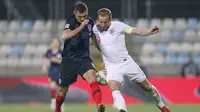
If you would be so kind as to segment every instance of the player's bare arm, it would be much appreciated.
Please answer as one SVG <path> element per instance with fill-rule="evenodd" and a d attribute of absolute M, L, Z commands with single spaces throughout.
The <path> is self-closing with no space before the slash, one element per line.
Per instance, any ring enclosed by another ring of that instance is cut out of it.
<path fill-rule="evenodd" d="M 89 22 L 89 20 L 87 19 L 83 21 L 79 27 L 73 30 L 67 29 L 62 32 L 62 39 L 65 40 L 71 39 L 73 37 L 83 29 Z"/>
<path fill-rule="evenodd" d="M 144 36 L 152 35 L 158 33 L 159 32 L 159 28 L 156 26 L 150 29 L 146 28 L 132 28 L 131 33 L 132 34 Z"/>
<path fill-rule="evenodd" d="M 43 73 L 47 73 L 47 69 L 48 63 L 49 62 L 48 58 L 44 57 L 42 65 L 42 71 Z"/>

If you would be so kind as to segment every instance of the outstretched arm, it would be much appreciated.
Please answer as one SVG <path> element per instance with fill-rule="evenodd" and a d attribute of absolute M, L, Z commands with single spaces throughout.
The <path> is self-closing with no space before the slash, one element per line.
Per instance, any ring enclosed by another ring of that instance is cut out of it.
<path fill-rule="evenodd" d="M 155 34 L 159 32 L 159 28 L 156 26 L 152 28 L 148 29 L 149 28 L 132 28 L 134 27 L 127 26 L 125 30 L 125 32 L 129 34 L 133 34 L 137 35 L 146 36 Z"/>

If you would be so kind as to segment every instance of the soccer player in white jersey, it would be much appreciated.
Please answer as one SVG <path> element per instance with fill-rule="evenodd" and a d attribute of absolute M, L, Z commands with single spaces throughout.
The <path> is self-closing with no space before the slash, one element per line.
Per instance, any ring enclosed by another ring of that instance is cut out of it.
<path fill-rule="evenodd" d="M 129 77 L 130 81 L 134 81 L 135 82 L 140 86 L 155 100 L 156 104 L 157 107 L 163 112 L 170 112 L 170 111 L 163 102 L 157 90 L 147 79 L 145 75 L 138 65 L 133 60 L 128 53 L 125 43 L 125 33 L 146 36 L 155 34 L 159 32 L 159 28 L 156 26 L 150 29 L 144 28 L 134 28 L 122 22 L 118 21 L 112 21 L 112 14 L 110 10 L 106 8 L 101 8 L 103 9 L 99 9 L 97 16 L 98 20 L 96 25 L 93 27 L 93 31 L 95 35 L 96 39 L 95 40 L 98 46 L 96 47 L 100 49 L 105 65 L 105 67 L 107 71 L 107 76 L 106 78 L 108 85 L 112 91 L 112 95 L 114 100 L 114 102 L 113 106 L 120 112 L 127 112 L 125 101 L 123 97 L 120 92 L 120 87 L 124 80 L 123 79 L 123 75 L 127 75 Z"/>

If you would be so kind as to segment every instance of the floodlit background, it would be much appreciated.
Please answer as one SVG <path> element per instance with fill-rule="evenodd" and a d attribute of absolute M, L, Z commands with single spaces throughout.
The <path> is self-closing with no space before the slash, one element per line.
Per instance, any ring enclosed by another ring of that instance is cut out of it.
<path fill-rule="evenodd" d="M 144 37 L 133 35 L 126 35 L 127 48 L 129 53 L 145 72 L 149 79 L 159 90 L 165 103 L 169 104 L 173 112 L 198 112 L 200 109 L 200 81 L 198 65 L 200 64 L 200 0 L 0 0 L 0 112 L 12 111 L 21 112 L 50 112 L 49 103 L 50 99 L 48 81 L 47 75 L 41 72 L 41 67 L 44 54 L 48 48 L 52 38 L 58 37 L 60 38 L 66 19 L 71 16 L 74 8 L 74 4 L 79 1 L 83 1 L 88 5 L 90 17 L 96 20 L 96 13 L 98 9 L 104 7 L 109 8 L 112 12 L 114 20 L 122 21 L 127 24 L 134 27 L 140 27 L 150 28 L 156 25 L 160 28 L 160 32 L 152 36 Z M 74 84 L 71 88 L 67 97 L 66 111 L 95 111 L 95 107 L 87 104 L 93 104 L 87 84 L 82 79 L 78 79 L 79 82 Z M 128 107 L 130 111 L 148 112 L 160 112 L 154 105 L 145 103 L 153 103 L 152 99 L 147 96 L 138 86 L 126 83 L 121 87 L 127 102 L 130 106 Z M 91 46 L 91 56 L 98 70 L 104 69 L 99 66 L 100 58 L 100 54 L 94 46 Z M 111 94 L 107 86 L 102 87 L 104 94 L 104 103 L 111 104 L 112 102 Z M 109 104 L 108 111 L 115 112 Z M 190 60 L 194 60 L 192 64 Z"/>

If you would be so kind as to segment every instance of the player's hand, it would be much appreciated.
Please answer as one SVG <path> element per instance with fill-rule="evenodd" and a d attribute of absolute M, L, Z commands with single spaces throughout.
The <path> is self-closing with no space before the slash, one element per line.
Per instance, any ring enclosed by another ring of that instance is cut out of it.
<path fill-rule="evenodd" d="M 159 32 L 159 28 L 156 26 L 155 26 L 151 29 L 150 34 L 150 35 L 155 34 Z"/>
<path fill-rule="evenodd" d="M 89 23 L 89 19 L 86 19 L 81 23 L 80 28 L 82 29 Z"/>

